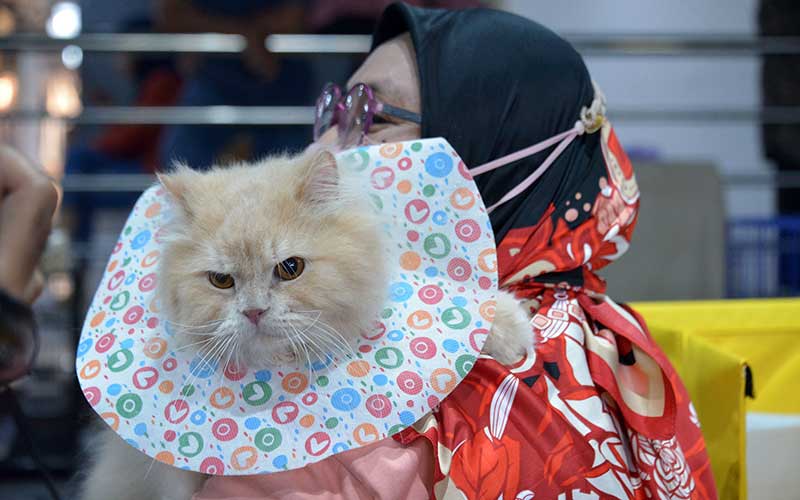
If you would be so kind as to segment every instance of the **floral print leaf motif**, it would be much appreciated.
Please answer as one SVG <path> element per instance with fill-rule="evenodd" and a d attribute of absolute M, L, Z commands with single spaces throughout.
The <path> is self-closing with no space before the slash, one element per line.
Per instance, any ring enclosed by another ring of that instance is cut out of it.
<path fill-rule="evenodd" d="M 454 456 L 450 471 L 450 476 L 453 482 L 464 494 L 469 499 L 497 499 L 501 494 L 505 498 L 514 498 L 519 485 L 520 467 L 520 448 L 519 443 L 507 437 L 498 440 L 491 437 L 487 428 L 484 432 L 477 433 L 473 438 L 462 445 Z"/>
<path fill-rule="evenodd" d="M 518 443 L 504 436 L 505 430 L 519 384 L 519 380 L 514 374 L 508 374 L 494 391 L 489 410 L 489 426 L 459 447 L 453 458 L 450 474 L 455 485 L 470 499 L 497 498 L 502 495 L 506 498 L 513 498 L 518 486 L 520 461 Z"/>
<path fill-rule="evenodd" d="M 552 449 L 550 454 L 544 464 L 544 474 L 549 484 L 555 482 L 561 468 L 568 459 L 573 445 L 573 436 L 567 431 L 559 441 L 557 445 Z"/>
<path fill-rule="evenodd" d="M 674 437 L 667 440 L 652 440 L 629 430 L 631 445 L 641 465 L 640 475 L 644 478 L 653 478 L 657 489 L 659 500 L 689 500 L 695 487 L 695 483 L 681 447 Z"/>
<path fill-rule="evenodd" d="M 516 393 L 519 385 L 519 380 L 516 376 L 509 374 L 500 385 L 496 391 L 492 400 L 490 411 L 490 420 L 491 434 L 494 438 L 498 439 L 502 438 L 506 426 L 513 402 Z"/>

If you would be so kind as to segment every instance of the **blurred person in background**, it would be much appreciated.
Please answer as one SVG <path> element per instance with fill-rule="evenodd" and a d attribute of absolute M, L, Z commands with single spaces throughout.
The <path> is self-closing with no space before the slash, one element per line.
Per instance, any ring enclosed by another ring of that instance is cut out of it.
<path fill-rule="evenodd" d="M 65 169 L 67 175 L 124 174 L 148 174 L 165 167 L 159 163 L 158 153 L 164 127 L 156 124 L 115 124 L 103 128 L 96 137 L 87 144 L 73 144 L 67 151 Z M 133 83 L 136 94 L 132 105 L 138 107 L 154 107 L 175 105 L 182 85 L 174 56 L 162 54 L 143 54 L 133 53 L 125 58 L 124 71 Z M 88 241 L 92 231 L 92 222 L 96 210 L 103 208 L 127 208 L 139 198 L 137 193 L 76 192 L 66 194 L 64 201 L 65 209 L 74 211 L 73 234 L 78 241 Z M 146 18 L 137 18 L 123 23 L 121 33 L 152 33 L 152 22 Z"/>
<path fill-rule="evenodd" d="M 68 174 L 112 173 L 120 169 L 118 173 L 153 173 L 161 167 L 158 162 L 158 147 L 163 126 L 155 124 L 115 124 L 104 128 L 95 139 L 85 146 L 76 146 L 68 150 L 66 168 Z M 136 107 L 149 107 L 170 106 L 176 104 L 181 88 L 181 81 L 174 56 L 162 54 L 142 54 L 134 53 L 127 56 L 124 63 L 124 71 L 132 83 L 136 93 L 132 105 Z M 152 22 L 145 17 L 125 22 L 120 33 L 152 33 Z"/>
<path fill-rule="evenodd" d="M 762 90 L 764 106 L 800 106 L 800 55 L 788 55 L 780 54 L 764 56 L 762 67 Z M 762 135 L 765 155 L 776 163 L 779 172 L 791 172 L 800 173 L 800 124 L 767 124 L 763 126 Z M 758 20 L 761 35 L 767 37 L 800 37 L 800 3 L 793 0 L 761 0 Z M 778 212 L 782 215 L 800 215 L 800 187 L 795 186 L 790 188 L 778 188 Z"/>
<path fill-rule="evenodd" d="M 295 57 L 279 57 L 266 51 L 265 40 L 268 34 L 302 33 L 306 27 L 306 1 L 298 0 L 159 0 L 158 25 L 161 31 L 184 33 L 230 33 L 243 35 L 248 44 L 240 57 L 212 55 L 202 56 L 189 73 L 178 101 L 178 105 L 189 106 L 225 105 L 232 106 L 280 106 L 305 105 L 312 91 L 311 62 Z M 162 165 L 169 165 L 174 160 L 184 161 L 196 168 L 204 168 L 219 160 L 252 159 L 272 153 L 303 148 L 310 138 L 310 129 L 306 127 L 179 125 L 167 128 L 160 154 Z"/>
<path fill-rule="evenodd" d="M 31 365 L 35 352 L 34 322 L 30 306 L 42 291 L 43 278 L 36 270 L 51 228 L 51 223 L 58 201 L 58 195 L 52 181 L 15 151 L 5 146 L 0 146 L 0 384 L 4 385 L 24 375 Z"/>
<path fill-rule="evenodd" d="M 762 103 L 766 107 L 800 107 L 800 54 L 764 55 L 761 72 Z M 765 156 L 774 162 L 779 173 L 800 175 L 800 123 L 782 123 L 780 124 L 763 124 L 762 129 L 762 140 Z M 760 34 L 765 37 L 800 37 L 800 3 L 795 0 L 760 0 L 758 19 Z M 800 242 L 790 239 L 794 233 L 782 231 L 781 237 L 782 245 L 779 251 L 779 278 L 784 294 L 791 295 L 798 294 L 800 290 L 792 289 L 800 280 L 800 264 L 798 254 Z M 778 185 L 777 194 L 777 211 L 780 216 L 800 217 L 800 189 L 795 180 L 791 180 L 794 184 L 787 187 Z"/>
<path fill-rule="evenodd" d="M 134 54 L 129 56 L 126 66 L 126 71 L 133 82 L 136 93 L 134 107 L 148 107 L 171 106 L 177 102 L 182 84 L 174 56 L 167 54 Z M 130 162 L 138 164 L 138 171 L 152 173 L 165 166 L 158 164 L 158 150 L 163 126 L 155 124 L 121 124 L 108 126 L 95 141 L 95 148 L 98 154 L 106 156 L 112 162 Z M 122 33 L 152 33 L 152 22 L 144 17 L 125 23 Z"/>
<path fill-rule="evenodd" d="M 0 145 L 0 448 L 3 454 L 13 453 L 15 458 L 33 462 L 54 499 L 58 495 L 54 482 L 38 454 L 34 442 L 35 433 L 27 420 L 15 390 L 23 387 L 10 385 L 31 372 L 39 350 L 39 335 L 31 306 L 43 291 L 44 279 L 38 268 L 49 234 L 58 203 L 58 192 L 53 181 L 16 151 L 4 145 Z M 59 397 L 66 399 L 66 395 L 60 393 Z"/>
<path fill-rule="evenodd" d="M 207 55 L 201 58 L 189 75 L 178 104 L 188 106 L 224 105 L 237 106 L 280 106 L 307 105 L 320 85 L 315 76 L 323 72 L 327 79 L 345 78 L 355 67 L 351 59 L 341 58 L 313 61 L 307 58 L 275 55 L 265 49 L 265 39 L 270 34 L 300 33 L 349 34 L 370 33 L 375 20 L 391 0 L 159 0 L 159 26 L 162 31 L 183 33 L 208 32 L 241 34 L 248 43 L 241 57 Z M 181 160 L 197 168 L 204 168 L 219 160 L 253 159 L 273 153 L 300 150 L 310 139 L 310 128 L 299 126 L 220 126 L 193 125 L 169 127 L 161 150 L 161 164 L 167 166 L 174 160 Z M 411 2 L 417 4 L 454 8 L 479 6 L 478 0 L 436 0 Z"/>

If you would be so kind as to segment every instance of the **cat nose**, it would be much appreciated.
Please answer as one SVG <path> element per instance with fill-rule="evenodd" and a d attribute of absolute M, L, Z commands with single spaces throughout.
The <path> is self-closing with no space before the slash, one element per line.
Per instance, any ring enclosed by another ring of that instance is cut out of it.
<path fill-rule="evenodd" d="M 264 309 L 249 309 L 241 312 L 255 325 L 257 325 L 261 317 L 265 311 Z"/>

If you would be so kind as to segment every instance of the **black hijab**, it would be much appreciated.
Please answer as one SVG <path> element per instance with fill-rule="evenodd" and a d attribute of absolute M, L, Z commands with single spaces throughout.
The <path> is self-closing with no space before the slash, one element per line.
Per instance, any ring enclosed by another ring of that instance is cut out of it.
<path fill-rule="evenodd" d="M 399 3 L 387 7 L 379 21 L 373 40 L 373 49 L 389 39 L 409 31 L 415 48 L 421 86 L 422 138 L 444 136 L 470 168 L 534 144 L 571 128 L 579 118 L 581 107 L 590 105 L 594 95 L 591 79 L 581 57 L 570 44 L 540 24 L 506 12 L 488 9 L 448 10 L 418 8 Z M 568 207 L 556 201 L 579 191 L 591 201 L 597 195 L 602 155 L 597 133 L 576 138 L 537 182 L 523 193 L 495 210 L 490 216 L 498 245 L 509 231 L 537 225 L 552 204 L 554 208 L 553 217 L 563 216 Z M 491 205 L 530 174 L 548 156 L 550 149 L 476 177 L 476 181 L 487 207 Z M 569 224 L 572 229 L 581 224 L 590 214 L 583 211 Z"/>

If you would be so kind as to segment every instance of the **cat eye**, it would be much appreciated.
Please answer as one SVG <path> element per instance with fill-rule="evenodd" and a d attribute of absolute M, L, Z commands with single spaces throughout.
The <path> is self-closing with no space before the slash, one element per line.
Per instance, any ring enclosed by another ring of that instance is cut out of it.
<path fill-rule="evenodd" d="M 231 275 L 222 273 L 208 272 L 208 278 L 211 284 L 215 287 L 221 289 L 228 289 L 234 286 L 234 279 Z"/>
<path fill-rule="evenodd" d="M 291 257 L 279 263 L 275 268 L 275 273 L 281 280 L 288 281 L 296 279 L 303 273 L 305 266 L 305 261 L 299 257 Z"/>

